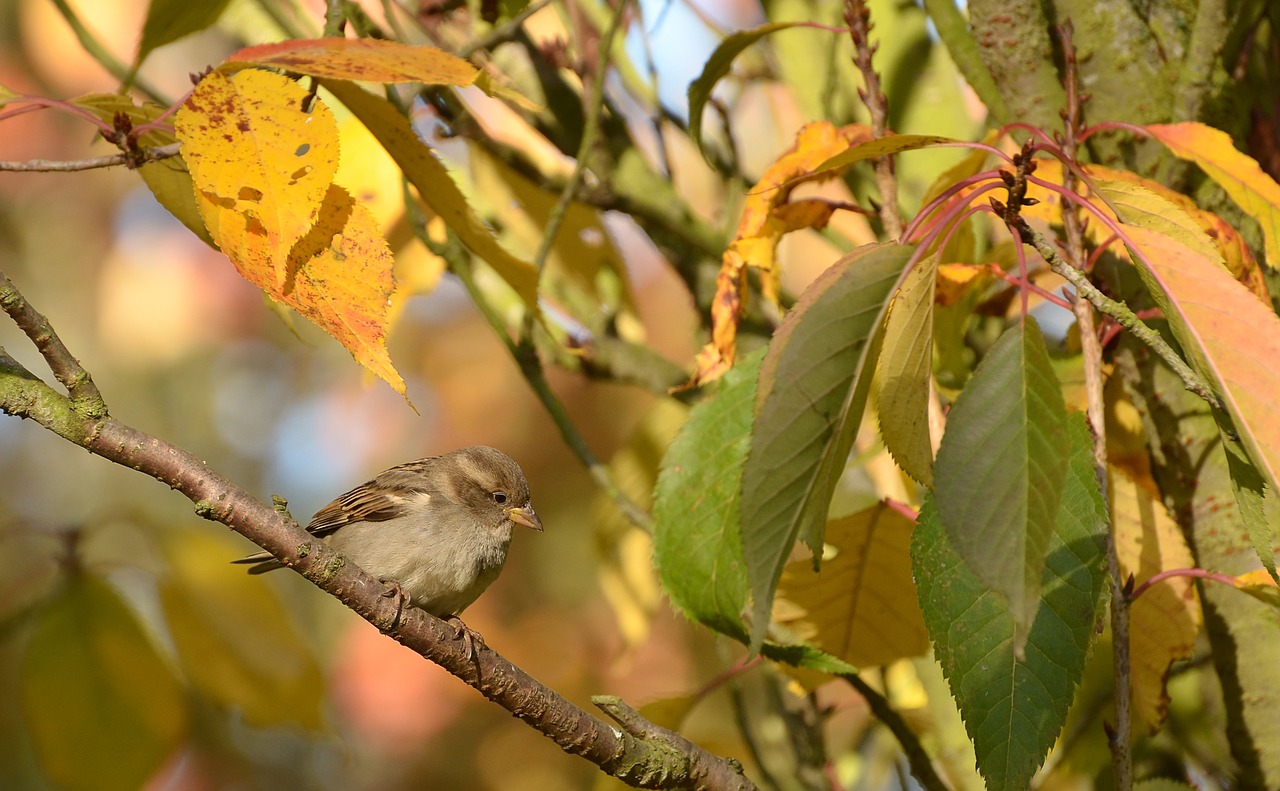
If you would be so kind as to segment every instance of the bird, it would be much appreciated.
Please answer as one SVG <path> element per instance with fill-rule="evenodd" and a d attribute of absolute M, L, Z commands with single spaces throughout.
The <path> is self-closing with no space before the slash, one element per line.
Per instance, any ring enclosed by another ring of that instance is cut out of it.
<path fill-rule="evenodd" d="M 433 615 L 454 622 L 466 644 L 468 656 L 474 656 L 473 639 L 483 639 L 457 617 L 497 578 L 506 560 L 515 525 L 543 532 L 543 524 L 533 507 L 525 476 L 516 461 L 497 449 L 478 445 L 397 465 L 345 493 L 318 511 L 305 529 L 390 587 L 384 595 L 397 597 L 397 612 L 392 622 L 394 628 L 406 606 L 415 606 Z M 249 574 L 260 574 L 285 566 L 265 551 L 232 562 L 250 564 Z"/>

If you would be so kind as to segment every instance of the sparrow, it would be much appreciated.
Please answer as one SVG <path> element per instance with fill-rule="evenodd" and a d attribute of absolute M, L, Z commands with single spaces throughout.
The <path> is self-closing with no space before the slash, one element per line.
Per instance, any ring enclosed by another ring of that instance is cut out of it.
<path fill-rule="evenodd" d="M 501 451 L 485 446 L 472 446 L 439 456 L 425 458 L 395 466 L 342 495 L 316 513 L 306 529 L 366 571 L 392 587 L 385 595 L 398 598 L 396 624 L 405 606 L 414 605 L 433 615 L 456 622 L 472 656 L 472 638 L 479 638 L 456 617 L 497 578 L 505 562 L 515 525 L 542 532 L 543 526 L 532 505 L 526 478 L 517 463 Z M 258 574 L 284 567 L 265 551 L 232 562 L 254 564 L 248 573 Z"/>

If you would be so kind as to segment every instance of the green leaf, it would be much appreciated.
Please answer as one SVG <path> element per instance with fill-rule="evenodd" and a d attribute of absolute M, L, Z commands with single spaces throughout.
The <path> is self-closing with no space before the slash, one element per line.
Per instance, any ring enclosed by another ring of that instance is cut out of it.
<path fill-rule="evenodd" d="M 820 546 L 832 494 L 843 470 L 862 415 L 873 372 L 889 300 L 915 248 L 896 244 L 864 245 L 832 266 L 807 289 L 776 331 L 761 368 L 751 449 L 742 477 L 742 540 L 753 601 L 752 647 L 759 648 L 769 622 L 772 598 L 781 572 L 798 537 L 803 536 L 811 548 Z"/>
<path fill-rule="evenodd" d="M 439 215 L 468 249 L 487 262 L 520 297 L 531 310 L 537 311 L 538 272 L 530 262 L 519 259 L 504 248 L 467 202 L 464 195 L 430 149 L 417 135 L 406 118 L 384 99 L 369 93 L 349 81 L 321 80 L 322 85 L 337 97 L 373 134 L 397 163 L 432 211 Z"/>
<path fill-rule="evenodd" d="M 186 0 L 151 0 L 131 74 L 136 72 L 147 56 L 156 49 L 213 25 L 229 4 L 230 0 L 209 0 L 205 2 L 190 2 Z"/>
<path fill-rule="evenodd" d="M 316 730 L 322 726 L 325 679 L 318 663 L 297 632 L 290 616 L 270 593 L 263 578 L 233 572 L 209 562 L 209 558 L 227 554 L 227 541 L 208 531 L 189 530 L 178 533 L 179 540 L 168 542 L 166 549 L 173 571 L 160 582 L 160 598 L 177 652 L 193 685 L 213 701 L 240 714 L 249 725 L 266 726 L 288 723 Z"/>
<path fill-rule="evenodd" d="M 1271 578 L 1280 586 L 1280 577 L 1277 573 L 1273 543 L 1275 526 L 1280 525 L 1280 500 L 1274 488 L 1266 484 L 1258 470 L 1250 461 L 1238 438 L 1220 428 L 1220 435 L 1230 475 L 1230 482 L 1241 517 L 1255 551 Z"/>
<path fill-rule="evenodd" d="M 1104 544 L 1107 529 L 1106 512 L 1096 478 L 1090 436 L 1082 418 L 1068 420 L 1069 456 L 1061 504 L 1049 543 L 1039 606 L 1021 658 L 1015 650 L 1015 620 L 1006 597 L 983 584 L 952 544 L 942 522 L 940 502 L 931 494 L 927 495 L 913 536 L 912 555 L 921 608 L 939 661 L 975 748 L 978 768 L 992 791 L 1025 789 L 1061 730 L 1094 635 L 1105 583 Z"/>
<path fill-rule="evenodd" d="M 801 22 L 782 22 L 768 24 L 749 30 L 734 33 L 723 40 L 706 63 L 700 76 L 690 84 L 687 92 L 689 105 L 689 129 L 692 139 L 699 151 L 703 150 L 701 127 L 704 109 L 717 82 L 728 73 L 734 59 L 745 49 L 768 34 L 805 24 Z"/>
<path fill-rule="evenodd" d="M 925 486 L 931 486 L 933 479 L 933 451 L 927 415 L 930 383 L 933 367 L 933 312 L 938 256 L 934 253 L 919 261 L 906 278 L 894 298 L 885 327 L 883 347 L 878 364 L 877 406 L 881 433 L 886 447 L 903 471 Z"/>
<path fill-rule="evenodd" d="M 1040 587 L 1050 540 L 1058 513 L 1068 456 L 1066 409 L 1059 384 L 1052 370 L 1042 334 L 1034 320 L 1028 318 L 1005 331 L 987 353 L 951 409 L 935 465 L 933 498 L 950 543 L 986 587 L 1006 597 L 1015 623 L 1015 650 L 1020 652 L 1041 601 Z"/>
<path fill-rule="evenodd" d="M 655 562 L 662 583 L 673 603 L 689 618 L 743 641 L 747 635 L 740 618 L 746 602 L 746 577 L 742 559 L 739 519 L 741 471 L 748 452 L 761 352 L 743 358 L 725 376 L 717 394 L 691 409 L 690 417 L 666 453 L 655 490 Z"/>
<path fill-rule="evenodd" d="M 43 771 L 53 783 L 69 791 L 140 788 L 178 744 L 186 729 L 187 714 L 183 693 L 169 666 L 157 653 L 139 621 L 107 581 L 76 573 L 37 617 L 21 667 L 21 708 Z"/>

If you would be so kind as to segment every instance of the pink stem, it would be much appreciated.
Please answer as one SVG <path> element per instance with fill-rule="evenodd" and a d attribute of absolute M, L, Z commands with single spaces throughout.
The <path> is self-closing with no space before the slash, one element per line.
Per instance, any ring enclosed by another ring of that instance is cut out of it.
<path fill-rule="evenodd" d="M 1167 570 L 1157 573 L 1135 588 L 1129 596 L 1130 603 L 1135 600 L 1154 585 L 1164 580 L 1176 577 L 1188 577 L 1206 579 L 1236 587 L 1236 579 L 1230 576 L 1197 568 L 1184 568 Z"/>

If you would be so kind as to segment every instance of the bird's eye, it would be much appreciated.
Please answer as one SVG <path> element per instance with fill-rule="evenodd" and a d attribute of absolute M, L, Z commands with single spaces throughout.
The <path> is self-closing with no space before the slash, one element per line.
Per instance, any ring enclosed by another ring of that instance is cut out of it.
<path fill-rule="evenodd" d="M 500 504 L 505 504 L 508 499 L 506 493 L 501 491 L 497 491 L 490 494 L 495 503 Z"/>

